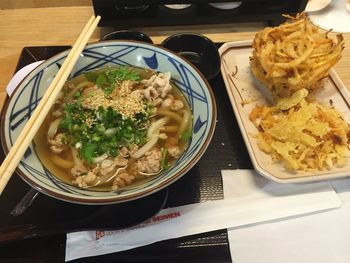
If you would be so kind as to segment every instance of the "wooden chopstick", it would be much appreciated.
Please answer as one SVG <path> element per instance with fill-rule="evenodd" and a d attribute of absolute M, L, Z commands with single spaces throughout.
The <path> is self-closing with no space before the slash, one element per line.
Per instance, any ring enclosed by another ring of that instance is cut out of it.
<path fill-rule="evenodd" d="M 49 86 L 47 90 L 17 139 L 10 151 L 7 155 L 0 168 L 0 196 L 12 175 L 41 125 L 52 106 L 74 66 L 101 18 L 100 15 L 96 17 L 92 16 L 84 27 L 82 31 L 55 77 Z"/>

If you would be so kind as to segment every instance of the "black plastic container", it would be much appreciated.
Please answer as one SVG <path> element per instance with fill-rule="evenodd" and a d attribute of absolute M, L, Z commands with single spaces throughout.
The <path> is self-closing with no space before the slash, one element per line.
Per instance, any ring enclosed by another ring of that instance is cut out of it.
<path fill-rule="evenodd" d="M 173 51 L 177 53 L 188 60 L 198 69 L 199 69 L 206 79 L 210 79 L 216 76 L 220 71 L 220 57 L 216 45 L 208 38 L 204 36 L 199 34 L 187 33 L 179 33 L 171 36 L 165 39 L 161 44 L 164 47 Z"/>
<path fill-rule="evenodd" d="M 153 43 L 152 39 L 147 35 L 141 32 L 132 30 L 122 30 L 118 31 L 114 31 L 107 34 L 103 36 L 100 40 L 118 40 L 116 39 L 123 40 L 133 40 L 140 41 L 148 43 Z"/>

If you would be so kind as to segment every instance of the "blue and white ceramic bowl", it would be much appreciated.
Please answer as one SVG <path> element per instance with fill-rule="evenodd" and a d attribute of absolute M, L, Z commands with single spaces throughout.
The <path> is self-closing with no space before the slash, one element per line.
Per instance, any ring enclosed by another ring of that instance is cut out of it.
<path fill-rule="evenodd" d="M 190 170 L 200 158 L 206 149 L 212 137 L 216 121 L 216 106 L 213 94 L 208 83 L 197 69 L 184 59 L 165 49 L 151 44 L 129 41 L 105 41 L 88 45 L 80 57 L 72 72 L 70 78 L 84 72 L 109 65 L 127 65 L 147 68 L 162 72 L 171 72 L 173 79 L 186 96 L 192 109 L 193 117 L 193 134 L 188 148 L 171 169 L 167 170 L 146 183 L 123 191 L 115 192 L 100 192 L 89 190 L 83 190 L 64 183 L 51 174 L 40 162 L 32 146 L 30 146 L 17 169 L 18 174 L 30 185 L 36 189 L 50 196 L 70 202 L 88 204 L 105 204 L 129 201 L 151 194 L 171 184 Z M 36 68 L 22 81 L 6 104 L 2 113 L 1 130 L 2 128 L 1 139 L 5 152 L 9 151 L 42 96 L 69 52 L 65 51 L 49 59 Z"/>

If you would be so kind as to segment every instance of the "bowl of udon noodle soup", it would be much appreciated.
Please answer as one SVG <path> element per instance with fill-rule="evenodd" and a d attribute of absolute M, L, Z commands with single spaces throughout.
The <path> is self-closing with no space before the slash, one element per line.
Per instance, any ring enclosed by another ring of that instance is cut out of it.
<path fill-rule="evenodd" d="M 29 185 L 50 196 L 66 201 L 85 204 L 105 204 L 129 201 L 151 194 L 171 184 L 190 170 L 200 158 L 206 149 L 212 137 L 216 121 L 216 105 L 210 86 L 198 70 L 187 61 L 174 53 L 163 48 L 151 44 L 132 41 L 114 40 L 89 44 L 84 50 L 46 118 L 40 128 L 18 167 L 17 172 Z M 3 149 L 8 152 L 23 128 L 32 112 L 62 64 L 69 52 L 65 51 L 49 59 L 36 68 L 21 82 L 7 102 L 2 113 L 1 138 Z"/>

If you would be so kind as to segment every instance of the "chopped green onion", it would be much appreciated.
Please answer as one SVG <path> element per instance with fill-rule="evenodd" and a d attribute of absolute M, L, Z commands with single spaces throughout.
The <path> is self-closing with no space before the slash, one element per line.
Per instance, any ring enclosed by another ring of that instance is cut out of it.
<path fill-rule="evenodd" d="M 161 151 L 162 155 L 160 164 L 162 169 L 166 170 L 167 169 L 169 168 L 169 164 L 167 160 L 167 148 L 163 147 Z"/>
<path fill-rule="evenodd" d="M 189 141 L 192 135 L 192 134 L 191 130 L 188 130 L 184 132 L 180 135 L 180 138 L 181 140 L 186 142 Z"/>

